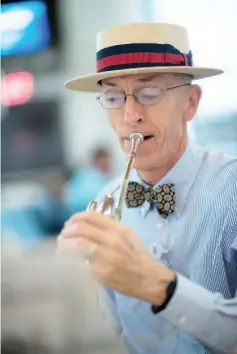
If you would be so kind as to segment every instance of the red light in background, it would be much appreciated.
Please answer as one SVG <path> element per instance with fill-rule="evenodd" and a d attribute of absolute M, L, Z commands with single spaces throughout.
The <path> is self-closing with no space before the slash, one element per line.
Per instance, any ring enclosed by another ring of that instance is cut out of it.
<path fill-rule="evenodd" d="M 1 103 L 6 106 L 11 106 L 24 104 L 30 101 L 33 95 L 34 88 L 34 84 L 33 75 L 28 72 L 16 72 L 7 74 L 2 78 L 1 83 Z"/>

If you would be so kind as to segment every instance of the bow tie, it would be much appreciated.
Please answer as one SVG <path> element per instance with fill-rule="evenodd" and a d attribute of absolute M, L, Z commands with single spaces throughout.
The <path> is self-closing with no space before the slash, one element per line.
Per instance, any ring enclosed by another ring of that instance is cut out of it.
<path fill-rule="evenodd" d="M 154 189 L 150 187 L 145 187 L 141 185 L 136 182 L 129 182 L 125 201 L 128 208 L 141 206 L 145 201 L 155 204 L 157 209 L 159 213 L 163 218 L 167 218 L 169 214 L 175 211 L 175 207 L 174 194 L 175 196 L 174 184 L 170 183 L 159 186 Z"/>

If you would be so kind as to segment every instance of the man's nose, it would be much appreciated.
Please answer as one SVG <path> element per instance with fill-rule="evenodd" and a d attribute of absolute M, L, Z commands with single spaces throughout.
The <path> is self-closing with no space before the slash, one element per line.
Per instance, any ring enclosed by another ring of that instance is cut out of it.
<path fill-rule="evenodd" d="M 135 125 L 143 119 L 139 108 L 141 108 L 139 103 L 138 103 L 133 95 L 127 95 L 126 102 L 125 100 L 124 107 L 124 119 L 126 123 L 131 125 Z"/>

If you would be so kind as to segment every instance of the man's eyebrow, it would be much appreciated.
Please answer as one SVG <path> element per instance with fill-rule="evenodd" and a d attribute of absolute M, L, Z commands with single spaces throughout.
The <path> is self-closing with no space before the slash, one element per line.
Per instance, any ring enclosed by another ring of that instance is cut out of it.
<path fill-rule="evenodd" d="M 158 77 L 157 75 L 153 75 L 149 76 L 145 76 L 137 79 L 139 82 L 148 82 L 152 81 Z"/>
<path fill-rule="evenodd" d="M 156 75 L 146 76 L 138 78 L 137 79 L 136 81 L 143 83 L 150 82 L 157 78 L 158 77 L 157 73 Z M 113 82 L 108 79 L 104 79 L 106 80 L 103 80 L 103 84 L 114 87 L 118 86 Z"/>
<path fill-rule="evenodd" d="M 103 80 L 103 84 L 106 85 L 114 87 L 118 86 L 116 84 L 112 82 L 107 79 L 105 80 Z"/>

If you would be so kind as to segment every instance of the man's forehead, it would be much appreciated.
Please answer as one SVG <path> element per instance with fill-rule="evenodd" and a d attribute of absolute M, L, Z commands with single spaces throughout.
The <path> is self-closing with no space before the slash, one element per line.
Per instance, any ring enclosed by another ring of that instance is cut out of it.
<path fill-rule="evenodd" d="M 106 79 L 103 80 L 103 84 L 114 85 L 120 82 L 129 81 L 137 82 L 141 82 L 158 81 L 163 80 L 167 77 L 171 77 L 171 79 L 174 75 L 171 73 L 157 73 L 153 74 L 137 74 L 120 76 Z"/>

